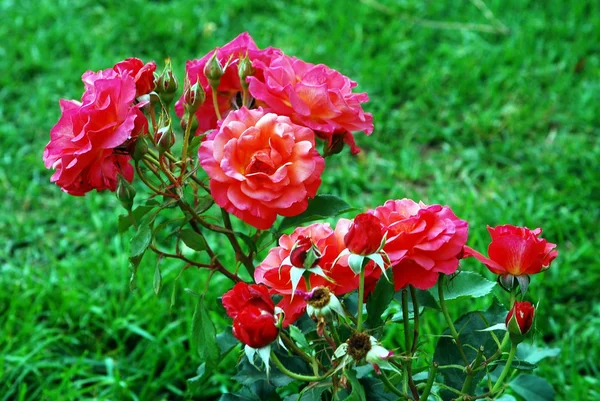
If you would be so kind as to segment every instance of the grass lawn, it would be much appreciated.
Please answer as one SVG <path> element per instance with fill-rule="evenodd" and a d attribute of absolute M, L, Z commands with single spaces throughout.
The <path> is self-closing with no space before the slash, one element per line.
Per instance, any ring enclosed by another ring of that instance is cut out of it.
<path fill-rule="evenodd" d="M 227 1 L 5 0 L 0 3 L 0 155 L 0 321 L 0 400 L 172 400 L 185 398 L 187 382 L 201 362 L 190 350 L 188 338 L 194 301 L 182 288 L 202 288 L 203 273 L 188 271 L 178 283 L 176 303 L 170 314 L 171 292 L 180 265 L 163 265 L 164 289 L 158 297 L 152 292 L 153 261 L 147 257 L 139 271 L 136 292 L 129 292 L 128 246 L 130 234 L 117 235 L 117 216 L 123 212 L 112 193 L 91 193 L 83 198 L 70 197 L 48 182 L 51 173 L 45 170 L 40 156 L 59 115 L 58 98 L 78 98 L 82 90 L 80 75 L 88 69 L 100 70 L 130 56 L 160 61 L 170 55 L 181 78 L 185 61 L 202 55 L 247 29 L 261 47 L 272 45 L 308 61 L 327 64 L 353 78 L 372 99 L 366 108 L 374 114 L 376 130 L 371 137 L 356 135 L 363 152 L 357 158 L 346 154 L 329 159 L 321 193 L 336 193 L 361 209 L 379 205 L 389 198 L 407 198 L 451 205 L 457 215 L 471 222 L 469 245 L 484 249 L 489 241 L 485 226 L 509 223 L 544 228 L 544 237 L 557 244 L 560 254 L 550 271 L 532 278 L 531 298 L 540 302 L 534 343 L 561 348 L 560 356 L 542 363 L 538 373 L 552 382 L 559 400 L 600 400 L 600 304 L 597 299 L 600 275 L 598 223 L 600 219 L 600 8 L 598 1 L 491 0 L 486 4 L 510 31 L 507 36 L 428 22 L 437 21 L 490 25 L 475 2 L 381 0 L 379 7 L 355 1 L 231 0 Z M 195 400 L 230 388 L 235 357 L 205 385 L 188 393 Z M 467 260 L 463 267 L 485 273 L 482 266 Z M 454 302 L 451 314 L 458 318 L 463 301 Z M 215 288 L 213 300 L 224 290 Z"/>

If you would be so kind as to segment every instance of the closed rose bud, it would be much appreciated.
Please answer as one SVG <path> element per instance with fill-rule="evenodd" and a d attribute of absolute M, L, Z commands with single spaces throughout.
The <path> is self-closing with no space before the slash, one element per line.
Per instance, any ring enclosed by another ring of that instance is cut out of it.
<path fill-rule="evenodd" d="M 157 148 L 160 154 L 162 154 L 170 149 L 174 145 L 175 141 L 175 135 L 169 122 L 168 125 L 159 129 L 158 133 Z"/>
<path fill-rule="evenodd" d="M 203 88 L 200 84 L 200 80 L 198 78 L 194 84 L 187 82 L 183 93 L 184 105 L 186 112 L 190 114 L 194 114 L 202 104 L 204 104 L 206 98 L 206 94 Z"/>
<path fill-rule="evenodd" d="M 252 65 L 252 63 L 248 57 L 244 57 L 239 60 L 238 66 L 238 74 L 240 79 L 240 83 L 243 88 L 248 89 L 249 84 L 246 80 L 247 77 L 254 75 L 255 71 Z"/>
<path fill-rule="evenodd" d="M 374 253 L 380 249 L 384 235 L 382 226 L 380 221 L 375 215 L 365 213 L 357 215 L 344 238 L 345 246 L 351 253 L 359 255 L 369 255 Z"/>
<path fill-rule="evenodd" d="M 133 203 L 136 193 L 135 189 L 123 176 L 119 175 L 118 177 L 118 181 L 116 193 L 117 198 L 125 209 L 128 211 L 132 210 Z"/>
<path fill-rule="evenodd" d="M 298 240 L 294 246 L 290 254 L 290 261 L 293 266 L 301 268 L 311 268 L 315 266 L 320 262 L 321 254 L 317 248 L 313 244 L 310 238 L 302 236 Z"/>
<path fill-rule="evenodd" d="M 178 88 L 178 83 L 173 73 L 170 59 L 167 59 L 164 70 L 161 74 L 156 80 L 156 92 L 159 93 L 162 99 L 165 103 L 170 104 L 174 98 L 176 92 Z"/>
<path fill-rule="evenodd" d="M 148 146 L 147 140 L 143 137 L 141 136 L 136 139 L 134 144 L 133 149 L 130 153 L 132 157 L 135 161 L 139 161 L 140 160 L 147 154 L 149 149 Z"/>
<path fill-rule="evenodd" d="M 217 57 L 217 53 L 216 51 L 207 63 L 204 68 L 204 73 L 209 83 L 212 88 L 217 88 L 224 73 L 223 67 L 219 61 Z"/>
<path fill-rule="evenodd" d="M 511 339 L 514 343 L 518 343 L 522 342 L 526 333 L 530 330 L 533 323 L 535 308 L 530 302 L 515 302 L 512 308 L 509 312 L 506 318 L 506 323 L 507 329 L 510 334 Z"/>
<path fill-rule="evenodd" d="M 233 333 L 236 338 L 243 343 L 253 348 L 262 348 L 275 341 L 278 335 L 278 329 L 275 324 L 275 316 L 267 311 L 254 306 L 247 306 L 235 318 L 233 324 Z"/>

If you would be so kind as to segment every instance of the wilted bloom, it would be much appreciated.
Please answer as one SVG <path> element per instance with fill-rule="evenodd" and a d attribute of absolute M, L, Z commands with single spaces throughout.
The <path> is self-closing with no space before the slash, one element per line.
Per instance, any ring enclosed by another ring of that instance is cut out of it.
<path fill-rule="evenodd" d="M 380 249 L 384 234 L 382 225 L 378 218 L 371 214 L 363 213 L 358 215 L 354 218 L 353 222 L 344 238 L 345 246 L 351 253 L 359 255 L 369 255 L 374 253 Z"/>
<path fill-rule="evenodd" d="M 232 109 L 232 105 L 236 100 L 243 88 L 239 78 L 238 65 L 241 60 L 246 58 L 250 61 L 263 60 L 268 63 L 268 59 L 282 52 L 276 48 L 259 49 L 248 33 L 244 32 L 222 47 L 218 47 L 208 53 L 200 59 L 191 60 L 186 63 L 186 75 L 192 85 L 199 81 L 206 94 L 206 102 L 196 110 L 196 114 L 199 124 L 196 134 L 198 135 L 208 130 L 217 128 L 218 118 L 212 100 L 213 92 L 209 80 L 205 74 L 207 63 L 216 55 L 209 73 L 213 79 L 218 78 L 217 95 L 217 102 L 221 117 L 225 118 Z M 181 118 L 184 114 L 183 98 L 180 98 L 175 107 L 177 116 Z M 262 68 L 253 68 L 255 76 L 263 79 Z M 216 62 L 222 69 L 220 74 Z"/>
<path fill-rule="evenodd" d="M 489 258 L 469 247 L 465 247 L 465 257 L 472 256 L 487 266 L 489 270 L 498 275 L 509 275 L 516 276 L 536 274 L 547 269 L 558 253 L 556 245 L 540 237 L 542 230 L 538 228 L 534 230 L 524 227 L 518 227 L 510 225 L 494 227 L 487 227 L 492 239 L 488 249 Z"/>
<path fill-rule="evenodd" d="M 401 374 L 401 372 L 388 361 L 395 353 L 386 349 L 379 344 L 376 338 L 364 333 L 356 333 L 351 335 L 349 339 L 343 344 L 338 347 L 334 354 L 340 364 L 345 365 L 353 362 L 360 363 L 363 359 L 372 364 L 377 374 L 381 374 L 381 369 L 391 370 Z"/>
<path fill-rule="evenodd" d="M 62 116 L 50 132 L 51 138 L 45 149 L 43 157 L 46 168 L 52 168 L 56 170 L 51 179 L 67 193 L 80 196 L 94 189 L 115 191 L 117 186 L 117 177 L 120 173 L 129 182 L 133 177 L 133 168 L 129 163 L 130 158 L 127 154 L 126 143 L 141 133 L 147 131 L 147 120 L 139 108 L 141 104 L 133 105 L 136 94 L 136 86 L 133 78 L 127 74 L 121 75 L 111 69 L 95 73 L 88 70 L 82 77 L 85 87 L 81 102 L 70 100 L 60 100 Z"/>
<path fill-rule="evenodd" d="M 468 223 L 458 218 L 449 207 L 438 205 L 426 205 L 421 202 L 417 203 L 409 199 L 390 200 L 370 212 L 382 222 L 387 232 L 387 239 L 384 248 L 392 263 L 395 286 L 396 291 L 410 284 L 424 290 L 433 287 L 437 281 L 439 273 L 451 274 L 456 271 L 468 234 Z"/>
<path fill-rule="evenodd" d="M 261 348 L 267 346 L 277 338 L 279 331 L 276 325 L 275 306 L 268 293 L 268 289 L 264 286 L 258 285 L 249 285 L 245 283 L 238 283 L 229 291 L 223 295 L 222 302 L 228 315 L 234 319 L 233 324 L 233 332 L 234 336 L 243 343 L 253 348 Z"/>
<path fill-rule="evenodd" d="M 154 72 L 156 69 L 156 62 L 151 62 L 144 64 L 139 58 L 129 58 L 116 64 L 113 68 L 119 75 L 129 75 L 134 79 L 136 87 L 136 98 L 147 94 L 154 90 L 155 86 L 154 77 Z"/>
<path fill-rule="evenodd" d="M 511 337 L 512 342 L 521 343 L 526 333 L 529 331 L 533 323 L 535 308 L 530 302 L 515 302 L 508 314 L 506 318 L 506 325 Z"/>
<path fill-rule="evenodd" d="M 321 174 L 324 170 L 325 162 L 315 148 L 314 134 L 310 129 L 296 125 L 286 117 L 264 112 L 261 108 L 252 111 L 245 107 L 230 113 L 217 131 L 213 131 L 201 145 L 198 152 L 200 163 L 210 178 L 211 193 L 218 205 L 247 223 L 261 230 L 270 228 L 278 215 L 287 216 L 295 216 L 305 211 L 308 206 L 308 199 L 314 197 L 321 182 Z"/>
<path fill-rule="evenodd" d="M 387 369 L 396 371 L 396 368 L 392 366 L 388 360 L 394 355 L 394 352 L 388 350 L 382 346 L 378 344 L 375 338 L 371 336 L 371 349 L 367 353 L 366 358 L 365 358 L 367 362 L 372 364 L 377 374 L 381 374 L 381 369 Z"/>
<path fill-rule="evenodd" d="M 288 116 L 295 122 L 313 129 L 317 135 L 331 144 L 334 140 L 334 136 L 345 133 L 342 140 L 351 146 L 352 154 L 360 151 L 354 142 L 352 132 L 363 131 L 368 135 L 373 131 L 372 114 L 364 112 L 361 104 L 369 100 L 366 93 L 353 93 L 352 89 L 357 85 L 354 81 L 322 64 L 315 65 L 281 54 L 272 57 L 254 60 L 252 65 L 258 71 L 262 70 L 264 77 L 256 74 L 248 78 L 250 93 L 260 104 L 278 114 Z"/>

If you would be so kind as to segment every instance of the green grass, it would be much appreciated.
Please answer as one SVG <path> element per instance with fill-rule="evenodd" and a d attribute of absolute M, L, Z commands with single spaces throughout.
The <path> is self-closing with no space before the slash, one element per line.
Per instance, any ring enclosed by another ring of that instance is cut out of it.
<path fill-rule="evenodd" d="M 471 224 L 469 244 L 484 249 L 488 241 L 485 225 L 510 224 L 544 227 L 545 237 L 558 244 L 560 254 L 549 272 L 532 278 L 531 298 L 540 301 L 535 342 L 561 348 L 560 357 L 543 363 L 538 373 L 549 379 L 561 400 L 590 400 L 600 398 L 597 361 L 600 350 L 600 306 L 594 301 L 600 279 L 598 222 L 600 218 L 600 59 L 597 38 L 600 27 L 600 3 L 592 1 L 488 1 L 488 6 L 512 32 L 505 36 L 472 31 L 431 29 L 401 16 L 468 23 L 489 23 L 471 2 L 382 1 L 395 15 L 386 14 L 358 2 L 232 0 L 225 2 L 173 1 L 1 1 L 0 5 L 0 122 L 0 188 L 2 192 L 0 222 L 0 400 L 162 400 L 183 398 L 187 382 L 201 361 L 190 352 L 188 337 L 194 301 L 182 288 L 202 288 L 202 273 L 188 271 L 179 282 L 177 305 L 169 312 L 171 290 L 180 266 L 163 264 L 165 287 L 158 298 L 152 291 L 153 260 L 147 256 L 139 272 L 137 292 L 129 292 L 128 237 L 117 235 L 116 220 L 121 210 L 113 195 L 92 193 L 84 198 L 70 197 L 48 182 L 51 173 L 43 168 L 41 152 L 59 115 L 58 98 L 79 98 L 82 87 L 79 77 L 87 69 L 99 70 L 131 55 L 159 61 L 170 55 L 181 77 L 186 59 L 197 57 L 248 29 L 260 46 L 273 45 L 306 60 L 325 63 L 353 78 L 372 99 L 367 108 L 374 113 L 376 130 L 372 137 L 356 136 L 365 151 L 355 158 L 344 155 L 329 160 L 322 191 L 341 195 L 355 206 L 368 208 L 391 198 L 409 197 L 449 205 Z M 211 385 L 192 393 L 197 399 L 231 385 L 230 372 L 225 369 L 211 379 Z M 453 317 L 470 304 L 459 300 L 453 304 Z M 464 268 L 483 271 L 482 267 L 469 261 Z M 234 358 L 222 366 L 233 367 Z"/>

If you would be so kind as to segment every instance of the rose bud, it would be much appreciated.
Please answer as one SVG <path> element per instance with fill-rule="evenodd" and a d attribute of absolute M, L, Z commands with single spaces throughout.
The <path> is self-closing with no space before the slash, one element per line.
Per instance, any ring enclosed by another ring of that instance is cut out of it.
<path fill-rule="evenodd" d="M 175 135 L 172 129 L 170 122 L 167 125 L 159 129 L 158 132 L 157 148 L 160 155 L 167 151 L 171 149 L 175 142 Z"/>
<path fill-rule="evenodd" d="M 531 327 L 534 319 L 535 309 L 533 305 L 529 302 L 515 302 L 512 308 L 509 312 L 506 318 L 506 325 L 512 341 L 517 344 L 523 341 L 524 337 Z"/>
<path fill-rule="evenodd" d="M 130 147 L 130 154 L 135 161 L 139 161 L 140 160 L 147 154 L 149 149 L 147 141 L 142 135 L 135 140 L 132 151 Z"/>
<path fill-rule="evenodd" d="M 194 84 L 190 84 L 186 76 L 186 83 L 183 95 L 184 102 L 184 106 L 187 113 L 194 114 L 202 104 L 204 104 L 206 98 L 206 94 L 202 86 L 199 77 Z"/>
<path fill-rule="evenodd" d="M 321 257 L 321 253 L 314 245 L 311 239 L 304 236 L 299 237 L 290 254 L 290 261 L 292 266 L 302 268 L 311 268 L 316 266 L 319 262 Z"/>
<path fill-rule="evenodd" d="M 353 222 L 344 238 L 345 245 L 351 253 L 364 256 L 372 254 L 378 251 L 381 247 L 384 236 L 383 229 L 379 219 L 371 214 L 363 213 L 356 216 Z"/>
<path fill-rule="evenodd" d="M 165 103 L 170 104 L 174 98 L 176 92 L 178 87 L 178 83 L 173 73 L 170 59 L 167 59 L 164 70 L 161 74 L 157 79 L 156 84 L 156 92 L 160 94 L 162 99 Z"/>
<path fill-rule="evenodd" d="M 209 83 L 212 88 L 217 88 L 224 73 L 224 69 L 218 59 L 216 50 L 213 55 L 205 66 L 204 69 L 204 73 Z"/>
<path fill-rule="evenodd" d="M 260 284 L 249 284 L 242 282 L 238 283 L 230 290 L 223 295 L 221 301 L 226 310 L 226 313 L 232 318 L 236 318 L 241 311 L 250 306 L 252 306 L 267 311 L 272 314 L 274 313 L 275 306 L 269 294 L 268 287 Z"/>
<path fill-rule="evenodd" d="M 254 306 L 247 306 L 235 318 L 233 324 L 233 333 L 235 337 L 243 343 L 253 348 L 262 348 L 273 342 L 278 337 L 278 329 L 275 324 L 275 316 L 267 311 Z"/>
<path fill-rule="evenodd" d="M 132 209 L 133 203 L 136 193 L 135 189 L 123 176 L 119 174 L 118 177 L 118 181 L 116 194 L 117 198 L 125 209 L 130 212 Z"/>
<path fill-rule="evenodd" d="M 246 80 L 247 77 L 254 75 L 255 71 L 252 65 L 251 61 L 248 57 L 244 57 L 239 60 L 238 66 L 238 73 L 240 80 L 241 85 L 244 89 L 248 89 L 249 84 Z"/>

